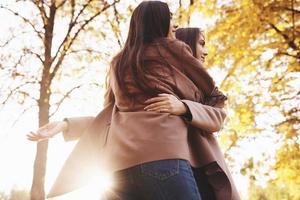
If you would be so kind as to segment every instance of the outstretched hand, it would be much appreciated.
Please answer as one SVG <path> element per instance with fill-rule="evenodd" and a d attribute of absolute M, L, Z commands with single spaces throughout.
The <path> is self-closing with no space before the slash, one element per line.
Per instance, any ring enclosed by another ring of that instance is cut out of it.
<path fill-rule="evenodd" d="M 32 130 L 30 133 L 26 135 L 28 140 L 33 141 L 40 141 L 48 139 L 54 136 L 60 132 L 61 132 L 67 129 L 67 123 L 64 121 L 53 121 L 55 122 L 51 122 L 39 128 L 36 132 L 32 132 Z"/>

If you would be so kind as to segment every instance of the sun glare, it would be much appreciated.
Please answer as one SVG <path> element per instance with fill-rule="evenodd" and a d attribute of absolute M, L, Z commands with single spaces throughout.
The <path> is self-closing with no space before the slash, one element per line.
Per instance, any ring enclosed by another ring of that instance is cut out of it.
<path fill-rule="evenodd" d="M 64 195 L 54 198 L 50 198 L 47 200 L 81 200 L 85 199 L 94 200 L 101 200 L 105 192 L 110 189 L 113 185 L 113 180 L 111 175 L 107 173 L 103 172 L 101 173 L 95 173 L 95 177 L 93 181 L 88 185 L 82 188 Z"/>

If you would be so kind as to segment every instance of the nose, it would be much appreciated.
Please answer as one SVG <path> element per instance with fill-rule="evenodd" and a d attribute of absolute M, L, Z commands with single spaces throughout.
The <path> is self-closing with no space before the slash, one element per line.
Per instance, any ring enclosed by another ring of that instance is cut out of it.
<path fill-rule="evenodd" d="M 178 24 L 174 24 L 173 27 L 173 31 L 176 31 L 178 28 L 179 27 Z"/>
<path fill-rule="evenodd" d="M 203 51 L 203 55 L 206 56 L 208 55 L 208 51 L 207 48 L 204 48 Z"/>

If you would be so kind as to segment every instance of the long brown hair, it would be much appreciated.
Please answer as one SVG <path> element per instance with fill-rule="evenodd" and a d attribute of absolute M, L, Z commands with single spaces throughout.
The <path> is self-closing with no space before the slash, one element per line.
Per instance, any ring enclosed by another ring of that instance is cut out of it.
<path fill-rule="evenodd" d="M 133 12 L 131 17 L 128 36 L 123 49 L 114 57 L 111 63 L 111 68 L 113 69 L 113 73 L 116 73 L 117 82 L 122 91 L 125 95 L 129 97 L 133 97 L 134 95 L 129 93 L 124 78 L 126 70 L 129 69 L 135 83 L 138 88 L 142 91 L 152 96 L 158 93 L 156 89 L 150 87 L 149 82 L 146 77 L 146 72 L 144 66 L 143 57 L 144 49 L 146 45 L 151 43 L 155 40 L 159 38 L 167 37 L 169 32 L 170 22 L 170 11 L 168 6 L 166 3 L 158 1 L 144 1 L 137 6 Z"/>
<path fill-rule="evenodd" d="M 195 57 L 197 57 L 196 45 L 199 38 L 200 34 L 204 34 L 203 33 L 199 28 L 195 28 L 191 27 L 193 28 L 181 28 L 177 29 L 175 34 L 176 38 L 184 42 L 189 45 L 192 50 L 194 58 Z"/>

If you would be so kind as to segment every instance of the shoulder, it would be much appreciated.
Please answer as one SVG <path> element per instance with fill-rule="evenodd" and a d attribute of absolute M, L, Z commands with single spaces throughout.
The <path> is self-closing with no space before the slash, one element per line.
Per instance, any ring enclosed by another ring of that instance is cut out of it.
<path fill-rule="evenodd" d="M 177 39 L 173 39 L 165 37 L 166 38 L 160 38 L 156 40 L 155 40 L 153 44 L 155 45 L 162 46 L 167 46 L 175 48 L 181 48 L 185 46 L 189 46 L 188 45 L 184 43 L 184 42 Z"/>
<path fill-rule="evenodd" d="M 176 55 L 180 56 L 180 57 L 184 54 L 191 54 L 192 56 L 192 51 L 190 47 L 185 43 L 184 42 L 177 39 L 165 38 L 159 38 L 153 42 L 151 46 L 155 46 L 168 52 L 175 56 Z"/>

